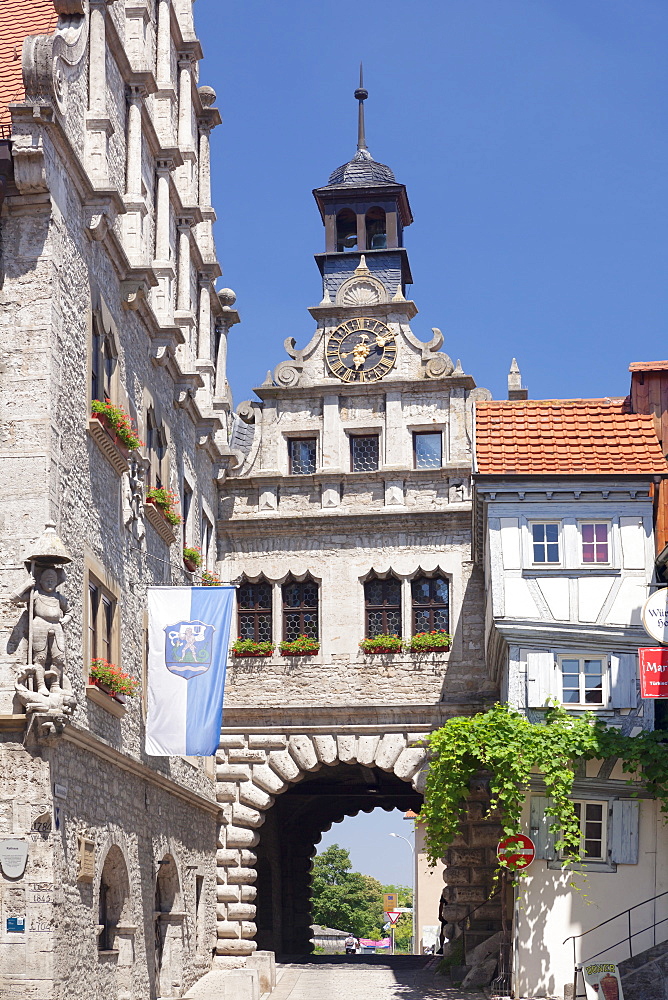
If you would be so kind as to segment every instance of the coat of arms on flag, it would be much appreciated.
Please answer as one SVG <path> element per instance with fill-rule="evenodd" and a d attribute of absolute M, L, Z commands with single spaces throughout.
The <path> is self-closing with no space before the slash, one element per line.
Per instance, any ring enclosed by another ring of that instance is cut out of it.
<path fill-rule="evenodd" d="M 165 664 L 167 669 L 187 680 L 207 671 L 211 667 L 213 636 L 216 627 L 198 621 L 182 621 L 164 627 L 165 637 Z"/>

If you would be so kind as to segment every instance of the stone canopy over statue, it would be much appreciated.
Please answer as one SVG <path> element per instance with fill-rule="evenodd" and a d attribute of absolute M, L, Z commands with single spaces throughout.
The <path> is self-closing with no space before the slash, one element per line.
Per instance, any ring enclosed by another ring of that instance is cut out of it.
<path fill-rule="evenodd" d="M 27 662 L 16 678 L 16 692 L 27 713 L 35 713 L 61 719 L 72 714 L 77 703 L 66 671 L 66 645 L 64 629 L 71 619 L 67 600 L 57 589 L 66 577 L 62 566 L 72 560 L 57 534 L 53 523 L 47 523 L 44 534 L 35 546 L 35 550 L 24 562 L 30 573 L 28 580 L 10 596 L 14 604 L 26 604 L 28 615 L 28 639 Z"/>

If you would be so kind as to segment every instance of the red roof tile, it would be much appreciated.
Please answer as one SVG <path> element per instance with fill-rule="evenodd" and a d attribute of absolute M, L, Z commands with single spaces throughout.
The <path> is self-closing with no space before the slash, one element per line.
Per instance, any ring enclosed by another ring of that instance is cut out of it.
<path fill-rule="evenodd" d="M 482 402 L 476 404 L 476 454 L 478 473 L 485 475 L 642 474 L 668 473 L 668 465 L 662 453 L 651 415 L 625 413 L 625 401 L 620 398 L 566 400 Z"/>
<path fill-rule="evenodd" d="M 23 41 L 27 36 L 39 34 L 52 34 L 57 26 L 58 15 L 54 8 L 53 0 L 3 0 L 2 4 L 0 34 L 0 127 L 9 125 L 11 120 L 8 107 L 8 103 L 24 100 L 25 94 L 22 73 L 21 55 Z"/>
<path fill-rule="evenodd" d="M 668 369 L 668 361 L 664 360 L 665 361 L 649 362 L 640 362 L 629 364 L 629 371 L 633 372 L 636 371 L 646 371 L 663 370 Z"/>

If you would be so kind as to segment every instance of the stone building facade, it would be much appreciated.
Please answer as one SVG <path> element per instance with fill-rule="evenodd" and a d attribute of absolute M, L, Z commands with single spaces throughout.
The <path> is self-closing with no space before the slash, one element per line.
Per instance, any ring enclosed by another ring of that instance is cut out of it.
<path fill-rule="evenodd" d="M 237 585 L 236 636 L 272 646 L 269 656 L 232 656 L 228 668 L 221 748 L 217 758 L 217 794 L 225 813 L 218 854 L 217 952 L 234 963 L 258 947 L 295 955 L 310 950 L 309 871 L 317 840 L 333 821 L 376 807 L 419 808 L 425 763 L 424 735 L 452 715 L 474 712 L 496 697 L 484 661 L 482 575 L 471 560 L 471 445 L 474 402 L 490 395 L 442 351 L 443 337 L 436 328 L 424 341 L 410 327 L 418 308 L 405 294 L 411 275 L 403 234 L 412 218 L 405 187 L 367 151 L 363 126 L 364 89 L 359 88 L 360 128 L 357 154 L 314 193 L 325 228 L 325 251 L 315 256 L 322 280 L 321 301 L 309 310 L 316 327 L 303 348 L 288 338 L 287 355 L 256 391 L 259 400 L 238 406 L 230 445 L 240 463 L 222 486 L 218 511 L 219 575 Z M 450 650 L 419 653 L 406 648 L 415 633 L 436 629 L 452 634 Z M 363 651 L 359 642 L 380 634 L 402 636 L 404 647 L 391 652 Z M 303 635 L 319 644 L 311 655 L 295 655 L 280 646 Z M 257 853 L 257 864 L 246 863 L 247 851 Z"/>
<path fill-rule="evenodd" d="M 146 586 L 193 583 L 181 557 L 184 544 L 201 546 L 205 570 L 214 570 L 218 485 L 231 461 L 227 444 L 230 403 L 225 374 L 226 336 L 236 317 L 233 292 L 214 290 L 220 271 L 212 238 L 208 135 L 220 121 L 212 89 L 199 85 L 200 44 L 194 32 L 191 0 L 62 0 L 15 3 L 10 27 L 20 60 L 0 66 L 6 104 L 2 107 L 0 257 L 2 521 L 0 527 L 3 643 L 0 658 L 0 993 L 9 1000 L 97 997 L 130 998 L 180 996 L 210 967 L 215 946 L 215 860 L 218 812 L 212 767 L 205 760 L 148 758 L 143 752 Z M 124 704 L 90 681 L 91 659 L 104 658 L 118 666 L 141 686 Z M 128 450 L 92 412 L 92 403 L 106 398 L 129 414 L 142 443 Z M 174 527 L 147 498 L 148 489 L 173 490 L 184 522 Z"/>

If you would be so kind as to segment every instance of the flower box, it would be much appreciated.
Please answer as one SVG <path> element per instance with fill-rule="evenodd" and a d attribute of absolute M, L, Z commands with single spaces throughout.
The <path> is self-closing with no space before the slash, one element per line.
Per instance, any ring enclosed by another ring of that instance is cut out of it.
<path fill-rule="evenodd" d="M 89 672 L 89 683 L 98 687 L 112 697 L 125 700 L 125 696 L 132 696 L 136 694 L 139 687 L 139 682 L 124 672 L 114 664 L 109 662 L 102 658 L 96 658 L 91 661 Z"/>
<path fill-rule="evenodd" d="M 203 571 L 201 575 L 200 585 L 204 587 L 208 587 L 223 586 L 222 581 L 216 576 L 212 574 L 207 571 Z"/>
<path fill-rule="evenodd" d="M 144 507 L 146 519 L 151 525 L 167 545 L 173 545 L 176 541 L 176 535 L 171 525 L 164 515 L 160 507 L 150 500 L 146 500 Z"/>
<path fill-rule="evenodd" d="M 183 559 L 186 569 L 190 572 L 194 572 L 202 565 L 202 556 L 200 550 L 193 546 L 185 546 L 183 549 Z"/>
<path fill-rule="evenodd" d="M 234 658 L 260 657 L 269 657 L 273 654 L 274 648 L 274 644 L 269 641 L 256 641 L 249 639 L 237 639 L 232 646 L 231 651 Z"/>
<path fill-rule="evenodd" d="M 118 702 L 123 705 L 125 705 L 127 700 L 127 696 L 121 693 L 115 692 L 109 686 L 98 680 L 91 678 L 91 683 Z"/>
<path fill-rule="evenodd" d="M 397 653 L 402 651 L 403 645 L 401 636 L 387 635 L 379 635 L 372 638 L 362 640 L 359 644 L 361 650 L 366 654 L 374 655 L 376 654 Z"/>
<path fill-rule="evenodd" d="M 108 399 L 102 401 L 94 399 L 91 404 L 92 416 L 101 422 L 117 445 L 129 451 L 140 447 L 142 443 L 137 434 L 130 417 L 121 407 L 114 404 Z"/>
<path fill-rule="evenodd" d="M 433 630 L 430 632 L 416 633 L 407 643 L 406 647 L 408 651 L 415 653 L 446 652 L 451 648 L 451 636 L 444 631 Z"/>
<path fill-rule="evenodd" d="M 312 638 L 301 635 L 298 639 L 281 642 L 279 647 L 281 655 L 286 656 L 301 656 L 316 655 L 320 649 L 320 642 Z"/>

